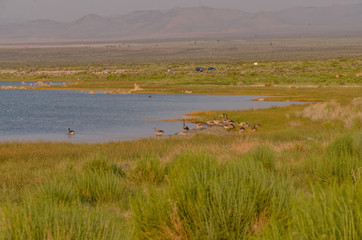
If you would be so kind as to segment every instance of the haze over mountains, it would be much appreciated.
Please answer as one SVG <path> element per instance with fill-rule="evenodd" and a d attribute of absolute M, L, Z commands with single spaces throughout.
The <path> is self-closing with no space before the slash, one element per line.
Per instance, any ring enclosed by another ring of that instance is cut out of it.
<path fill-rule="evenodd" d="M 175 8 L 167 10 L 159 10 L 137 11 L 124 15 L 104 17 L 93 14 L 86 15 L 73 22 L 64 23 L 47 20 L 36 20 L 18 24 L 8 24 L 0 25 L 0 42 L 44 41 L 104 40 L 119 39 L 155 39 L 178 38 L 214 38 L 263 36 L 268 37 L 286 36 L 337 35 L 355 35 L 362 34 L 362 4 L 354 4 L 352 5 L 335 5 L 327 7 L 297 7 L 275 12 L 263 12 L 251 13 L 238 10 L 222 9 L 217 9 L 203 6 L 191 8 Z"/>

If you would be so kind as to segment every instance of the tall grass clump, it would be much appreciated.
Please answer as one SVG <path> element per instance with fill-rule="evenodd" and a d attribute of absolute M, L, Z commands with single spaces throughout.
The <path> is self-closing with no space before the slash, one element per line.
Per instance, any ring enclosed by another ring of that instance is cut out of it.
<path fill-rule="evenodd" d="M 326 190 L 324 186 L 316 186 L 312 196 L 300 196 L 296 203 L 293 220 L 293 229 L 290 234 L 296 238 L 309 239 L 362 239 L 362 207 L 361 203 L 362 199 L 362 186 L 360 181 L 357 185 L 330 186 Z"/>
<path fill-rule="evenodd" d="M 83 163 L 80 169 L 76 169 L 71 172 L 65 174 L 61 174 L 57 179 L 69 188 L 76 192 L 77 196 L 81 202 L 90 204 L 109 203 L 117 203 L 124 208 L 128 207 L 129 197 L 132 193 L 131 189 L 127 185 L 124 178 L 125 174 L 121 166 L 117 166 L 116 164 L 108 162 L 102 156 L 98 156 L 93 159 L 87 161 Z"/>
<path fill-rule="evenodd" d="M 38 186 L 30 191 L 25 198 L 25 201 L 32 201 L 32 199 L 37 199 L 37 201 L 46 203 L 50 203 L 61 206 L 69 206 L 79 204 L 80 197 L 79 193 L 70 182 L 62 181 L 59 179 L 49 180 L 49 181 L 45 183 Z"/>
<path fill-rule="evenodd" d="M 362 188 L 361 181 L 355 184 L 345 184 L 340 186 L 333 184 L 328 186 L 317 184 L 311 185 L 311 193 L 306 194 L 302 191 L 298 191 L 294 195 L 290 214 L 289 223 L 286 228 L 276 221 L 271 221 L 267 228 L 256 238 L 260 239 L 347 239 L 356 240 L 362 238 L 362 205 L 360 204 L 362 200 Z"/>
<path fill-rule="evenodd" d="M 66 205 L 71 205 L 83 203 L 91 204 L 116 203 L 124 209 L 127 208 L 132 191 L 126 183 L 123 170 L 121 168 L 114 164 L 109 163 L 104 160 L 98 158 L 84 163 L 81 169 L 59 174 L 50 178 L 42 184 L 37 185 L 35 188 L 30 188 L 26 196 L 29 198 L 37 199 L 44 202 L 50 202 L 61 206 Z"/>
<path fill-rule="evenodd" d="M 131 191 L 127 185 L 124 179 L 114 174 L 103 174 L 88 172 L 78 175 L 75 179 L 75 187 L 79 194 L 81 201 L 92 204 L 105 203 L 114 202 L 112 203 L 117 203 L 125 208 L 127 207 L 128 202 Z"/>
<path fill-rule="evenodd" d="M 150 193 L 146 192 L 135 199 L 132 205 L 135 228 L 134 235 L 138 239 L 245 239 L 250 235 L 256 235 L 267 225 L 270 217 L 276 217 L 284 225 L 283 213 L 289 209 L 288 200 L 290 193 L 290 187 L 282 180 L 278 181 L 275 177 L 266 172 L 258 163 L 245 159 L 227 163 L 222 165 L 218 164 L 217 159 L 204 152 L 197 153 L 187 153 L 179 155 L 170 163 L 169 176 L 169 184 L 161 190 L 154 190 Z"/>
<path fill-rule="evenodd" d="M 114 163 L 110 163 L 103 158 L 105 157 L 96 157 L 96 158 L 90 161 L 85 162 L 83 165 L 82 169 L 86 172 L 90 172 L 102 174 L 100 173 L 112 173 L 121 177 L 125 177 L 125 173 L 122 167 Z"/>
<path fill-rule="evenodd" d="M 124 218 L 117 216 L 110 212 L 103 209 L 85 207 L 80 205 L 72 206 L 63 206 L 55 205 L 45 202 L 23 202 L 19 204 L 10 204 L 3 205 L 0 209 L 0 233 L 1 239 L 79 239 L 102 239 L 106 240 L 111 239 L 125 239 L 129 233 L 126 229 L 126 223 Z"/>
<path fill-rule="evenodd" d="M 167 174 L 167 167 L 166 163 L 160 161 L 160 159 L 154 154 L 143 154 L 136 160 L 135 165 L 132 169 L 127 172 L 127 179 L 133 183 L 137 185 L 144 184 L 159 184 L 164 181 Z"/>
<path fill-rule="evenodd" d="M 129 200 L 133 193 L 132 189 L 126 184 L 124 177 L 124 172 L 114 164 L 108 162 L 100 157 L 98 157 L 84 163 L 80 168 L 74 168 L 70 169 L 66 172 L 61 172 L 49 177 L 40 183 L 32 186 L 28 186 L 21 194 L 21 198 L 18 202 L 10 201 L 4 201 L 0 206 L 0 235 L 2 239 L 124 239 L 130 236 L 130 229 L 123 214 L 129 209 Z"/>
<path fill-rule="evenodd" d="M 264 145 L 260 145 L 255 147 L 250 150 L 249 155 L 251 159 L 260 163 L 266 170 L 270 170 L 271 171 L 275 169 L 276 156 L 276 152 L 270 146 Z"/>
<path fill-rule="evenodd" d="M 361 137 L 362 139 L 362 134 L 358 134 L 355 136 L 347 135 L 339 137 L 329 144 L 326 150 L 325 156 L 323 157 L 323 161 L 316 162 L 316 172 L 318 177 L 324 181 L 336 181 L 341 182 L 351 180 L 353 180 L 353 174 L 359 171 L 362 167 L 362 153 L 361 155 L 362 144 Z"/>

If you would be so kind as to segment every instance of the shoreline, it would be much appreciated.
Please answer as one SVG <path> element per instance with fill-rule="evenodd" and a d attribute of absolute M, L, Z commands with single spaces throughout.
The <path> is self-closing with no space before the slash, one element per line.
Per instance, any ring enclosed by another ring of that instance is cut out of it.
<path fill-rule="evenodd" d="M 271 101 L 286 102 L 290 101 L 295 102 L 315 102 L 322 101 L 317 99 L 299 98 L 293 99 L 297 96 L 293 96 L 293 94 L 286 94 L 262 92 L 266 89 L 261 89 L 263 86 L 257 84 L 255 85 L 250 85 L 245 87 L 244 90 L 259 90 L 261 94 L 252 94 L 245 92 L 209 92 L 205 93 L 195 92 L 188 93 L 182 92 L 175 92 L 170 89 L 163 92 L 155 92 L 151 90 L 149 91 L 142 89 L 133 89 L 129 90 L 121 89 L 115 89 L 111 88 L 107 89 L 93 89 L 83 88 L 79 89 L 73 88 L 72 89 L 66 88 L 61 88 L 52 86 L 48 87 L 14 86 L 1 86 L 0 90 L 44 90 L 67 91 L 76 91 L 84 93 L 93 94 L 102 94 L 123 95 L 134 94 L 145 95 L 149 95 L 151 99 L 152 95 L 235 95 L 246 96 L 259 95 L 262 97 L 252 98 L 251 101 Z M 362 88 L 362 85 L 350 84 L 352 85 L 336 86 L 327 86 L 324 88 L 334 88 L 338 87 L 349 88 Z M 275 85 L 272 87 L 276 90 L 290 89 L 294 87 L 292 87 L 281 85 Z M 298 89 L 308 88 L 313 89 L 320 88 L 317 86 L 307 86 L 299 85 L 293 88 Z"/>

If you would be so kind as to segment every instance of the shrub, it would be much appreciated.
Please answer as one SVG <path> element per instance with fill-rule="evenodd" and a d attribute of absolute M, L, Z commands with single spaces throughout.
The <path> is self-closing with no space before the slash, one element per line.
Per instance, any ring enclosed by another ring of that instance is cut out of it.
<path fill-rule="evenodd" d="M 316 162 L 316 168 L 317 176 L 324 181 L 328 181 L 335 180 L 341 182 L 348 180 L 353 180 L 352 173 L 358 171 L 362 166 L 362 159 L 361 150 L 362 146 L 361 135 L 357 135 L 354 139 L 351 135 L 346 135 L 338 138 L 328 145 L 325 155 L 322 162 Z"/>
<path fill-rule="evenodd" d="M 281 180 L 277 181 L 274 177 L 265 172 L 261 166 L 253 161 L 247 160 L 240 160 L 219 166 L 216 159 L 205 153 L 187 153 L 177 156 L 169 167 L 169 173 L 170 184 L 164 188 L 144 193 L 133 202 L 132 207 L 134 213 L 133 218 L 135 226 L 135 237 L 153 239 L 245 239 L 249 235 L 256 234 L 266 226 L 269 218 L 273 216 L 279 219 L 280 223 L 284 224 L 283 213 L 289 209 L 288 202 L 290 191 L 288 184 Z"/>
<path fill-rule="evenodd" d="M 335 101 L 321 103 L 317 103 L 306 107 L 303 111 L 301 116 L 309 118 L 314 121 L 339 121 L 343 122 L 345 127 L 350 128 L 355 128 L 359 129 L 361 127 L 362 117 L 362 98 L 355 98 L 349 103 L 345 105 L 341 105 Z"/>
<path fill-rule="evenodd" d="M 304 195 L 298 197 L 294 208 L 292 229 L 288 238 L 303 239 L 361 239 L 362 235 L 362 230 L 360 227 L 362 223 L 362 209 L 361 205 L 362 197 L 361 184 L 357 185 L 331 186 L 332 187 L 318 186 L 314 187 L 312 196 Z"/>

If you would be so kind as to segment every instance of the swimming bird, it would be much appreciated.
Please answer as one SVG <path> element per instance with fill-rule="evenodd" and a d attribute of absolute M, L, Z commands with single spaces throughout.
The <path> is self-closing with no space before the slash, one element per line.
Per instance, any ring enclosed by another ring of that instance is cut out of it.
<path fill-rule="evenodd" d="M 74 135 L 75 133 L 73 129 L 72 131 L 69 127 L 68 130 L 68 135 Z"/>
<path fill-rule="evenodd" d="M 164 132 L 163 130 L 158 130 L 155 128 L 153 128 L 157 136 L 161 136 Z"/>
<path fill-rule="evenodd" d="M 185 125 L 185 120 L 183 120 L 183 130 L 184 132 L 189 131 L 189 127 Z"/>

